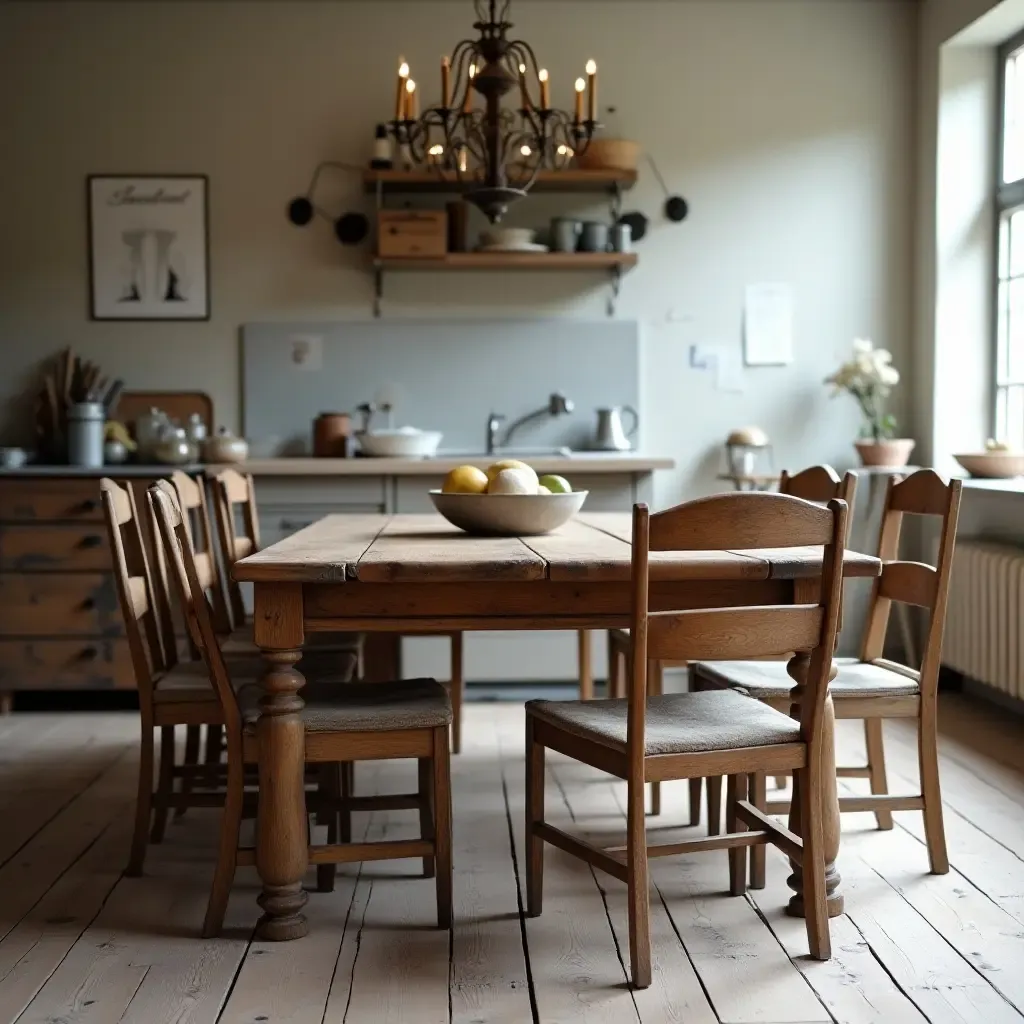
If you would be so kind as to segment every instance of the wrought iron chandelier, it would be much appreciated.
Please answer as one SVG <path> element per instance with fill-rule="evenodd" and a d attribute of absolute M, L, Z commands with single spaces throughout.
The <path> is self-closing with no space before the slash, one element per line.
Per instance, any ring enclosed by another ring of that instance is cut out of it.
<path fill-rule="evenodd" d="M 425 164 L 465 185 L 464 198 L 479 208 L 492 223 L 500 221 L 510 203 L 524 197 L 543 168 L 558 168 L 586 149 L 599 125 L 596 119 L 597 69 L 593 60 L 586 64 L 587 81 L 579 77 L 575 83 L 575 107 L 572 113 L 551 107 L 549 73 L 539 64 L 531 46 L 525 41 L 507 37 L 513 26 L 506 18 L 512 0 L 474 0 L 479 38 L 460 41 L 450 56 L 441 58 L 441 102 L 419 113 L 417 87 L 404 60 L 399 63 L 394 116 L 388 127 L 400 151 L 417 164 Z M 519 101 L 516 108 L 501 105 L 505 97 L 514 92 Z M 483 99 L 483 109 L 476 104 L 477 95 Z"/>

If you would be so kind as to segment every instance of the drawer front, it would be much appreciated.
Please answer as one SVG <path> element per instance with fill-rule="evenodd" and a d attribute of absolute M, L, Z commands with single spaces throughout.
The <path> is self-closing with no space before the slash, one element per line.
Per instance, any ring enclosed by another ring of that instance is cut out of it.
<path fill-rule="evenodd" d="M 123 635 L 123 621 L 117 599 L 113 576 L 104 574 L 13 573 L 0 575 L 0 636 L 41 636 L 64 635 L 113 637 Z"/>
<path fill-rule="evenodd" d="M 67 520 L 101 522 L 103 517 L 98 479 L 49 479 L 41 480 L 20 478 L 22 479 L 0 480 L 0 520 L 13 521 Z"/>
<path fill-rule="evenodd" d="M 258 477 L 255 483 L 256 496 L 262 519 L 264 506 L 294 508 L 305 506 L 320 508 L 325 507 L 332 511 L 344 512 L 350 510 L 349 506 L 371 506 L 383 509 L 387 499 L 387 478 L 383 476 L 339 476 L 324 477 Z"/>
<path fill-rule="evenodd" d="M 69 525 L 0 524 L 0 570 L 19 572 L 84 571 L 109 571 L 110 561 L 107 537 L 103 523 Z"/>
<path fill-rule="evenodd" d="M 127 640 L 6 640 L 0 640 L 0 690 L 53 689 L 134 689 L 136 685 Z"/>

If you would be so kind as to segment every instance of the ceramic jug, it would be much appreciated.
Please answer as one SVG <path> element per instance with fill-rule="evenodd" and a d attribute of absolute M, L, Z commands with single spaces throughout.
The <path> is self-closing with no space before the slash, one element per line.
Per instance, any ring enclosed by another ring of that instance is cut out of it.
<path fill-rule="evenodd" d="M 595 450 L 612 451 L 626 451 L 632 448 L 630 439 L 636 432 L 638 425 L 638 413 L 629 405 L 606 408 L 598 408 L 597 413 L 598 419 L 594 446 Z M 622 413 L 627 413 L 632 416 L 632 423 L 628 432 L 623 428 Z"/>

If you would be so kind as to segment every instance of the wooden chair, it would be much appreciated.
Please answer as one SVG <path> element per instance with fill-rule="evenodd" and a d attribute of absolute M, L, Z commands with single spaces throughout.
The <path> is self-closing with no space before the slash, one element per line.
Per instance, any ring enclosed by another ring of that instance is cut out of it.
<path fill-rule="evenodd" d="M 856 473 L 847 472 L 841 480 L 831 465 L 817 465 L 791 476 L 786 470 L 781 472 L 777 492 L 811 501 L 825 503 L 835 498 L 843 499 L 849 508 L 848 522 L 852 515 L 857 483 Z M 625 695 L 626 666 L 629 658 L 629 630 L 611 630 L 608 635 L 609 696 L 620 697 Z M 667 667 L 687 667 L 685 662 L 660 662 L 648 666 L 649 694 L 660 695 L 663 691 L 663 669 Z M 721 823 L 721 777 L 708 779 L 709 822 Z M 690 780 L 690 825 L 699 824 L 703 780 L 695 778 Z M 651 814 L 660 815 L 660 783 L 653 783 L 651 789 Z M 754 861 L 763 859 L 764 849 L 752 851 Z M 764 783 L 761 777 L 756 784 Z M 784 779 L 779 784 L 786 785 Z"/>
<path fill-rule="evenodd" d="M 121 608 L 139 696 L 141 727 L 140 764 L 134 829 L 127 873 L 135 877 L 142 872 L 148 840 L 157 843 L 164 838 L 168 809 L 215 805 L 223 799 L 211 793 L 194 794 L 191 785 L 197 773 L 207 773 L 194 756 L 182 765 L 175 764 L 175 731 L 177 726 L 198 730 L 199 725 L 218 726 L 224 723 L 221 708 L 202 662 L 180 662 L 173 633 L 157 612 L 157 591 L 140 527 L 140 521 L 132 488 L 123 489 L 110 479 L 100 480 L 101 500 L 110 540 L 116 591 Z M 154 730 L 161 729 L 159 778 L 154 790 Z M 175 779 L 182 779 L 182 793 L 174 794 Z"/>
<path fill-rule="evenodd" d="M 229 611 L 236 628 L 248 622 L 240 584 L 232 578 L 230 568 L 236 561 L 260 550 L 259 516 L 253 477 L 227 468 L 216 475 L 213 482 L 213 492 L 226 579 Z M 461 749 L 462 706 L 464 697 L 463 638 L 461 633 L 446 633 L 450 640 L 450 680 L 448 684 L 453 710 L 452 737 L 452 752 L 458 754 Z M 363 647 L 360 634 L 314 634 L 323 643 L 340 643 L 343 636 L 357 646 L 359 662 L 357 676 L 363 677 Z"/>
<path fill-rule="evenodd" d="M 827 685 L 839 616 L 847 509 L 845 502 L 835 499 L 825 507 L 782 494 L 733 493 L 696 500 L 651 516 L 645 504 L 634 507 L 632 550 L 631 668 L 628 698 L 596 701 L 529 701 L 526 706 L 526 881 L 528 914 L 535 917 L 542 909 L 543 843 L 551 843 L 624 881 L 628 887 L 629 942 L 633 985 L 643 988 L 651 983 L 647 857 L 728 848 L 731 892 L 738 896 L 746 891 L 746 847 L 772 842 L 802 866 L 809 950 L 816 959 L 830 958 L 822 831 L 820 756 Z M 825 545 L 821 596 L 818 604 L 648 612 L 648 551 L 708 550 Z M 791 652 L 809 652 L 810 658 L 799 720 L 730 691 L 648 696 L 646 676 L 649 662 L 670 659 L 693 661 L 727 650 L 734 657 L 781 656 Z M 625 848 L 603 850 L 544 822 L 545 751 L 548 747 L 627 781 L 627 840 Z M 728 816 L 732 834 L 660 846 L 647 846 L 644 807 L 644 782 L 721 775 L 729 775 Z M 783 767 L 796 772 L 801 839 L 746 800 L 749 775 Z"/>
<path fill-rule="evenodd" d="M 840 777 L 868 778 L 872 796 L 840 796 L 840 811 L 874 811 L 879 829 L 893 828 L 893 810 L 922 810 L 931 871 L 940 875 L 948 872 L 937 755 L 937 691 L 943 633 L 962 484 L 957 480 L 947 482 L 930 469 L 890 478 L 885 499 L 878 553 L 883 563 L 882 574 L 874 585 L 860 658 L 837 658 L 838 672 L 830 687 L 837 719 L 863 719 L 867 752 L 867 765 L 836 768 Z M 717 661 L 696 663 L 691 669 L 699 686 L 739 689 L 771 706 L 786 709 L 791 685 L 783 664 Z M 909 796 L 889 795 L 885 764 L 882 721 L 887 718 L 917 719 L 921 793 Z M 884 642 L 893 601 L 928 609 L 927 639 L 920 672 L 884 658 Z M 937 567 L 898 559 L 901 523 L 905 514 L 931 517 L 941 522 Z M 773 813 L 786 810 L 786 801 L 767 802 L 762 783 L 757 787 L 754 802 Z M 762 872 L 751 879 L 753 887 L 765 885 Z"/>
<path fill-rule="evenodd" d="M 388 683 L 320 687 L 309 683 L 301 693 L 306 702 L 303 713 L 306 764 L 337 769 L 336 786 L 320 806 L 331 809 L 327 845 L 310 845 L 309 860 L 318 866 L 318 889 L 333 889 L 334 865 L 368 860 L 422 857 L 425 877 L 435 877 L 438 927 L 451 928 L 452 915 L 451 806 L 449 736 L 452 713 L 447 690 L 434 680 L 422 679 Z M 236 866 L 254 863 L 255 850 L 240 847 L 239 834 L 244 802 L 244 766 L 256 764 L 260 687 L 235 688 L 230 662 L 223 656 L 213 622 L 213 611 L 195 563 L 184 518 L 170 489 L 158 481 L 149 492 L 173 580 L 203 656 L 223 716 L 227 746 L 227 786 L 216 870 L 203 930 L 204 938 L 220 932 Z M 342 765 L 356 761 L 413 757 L 418 763 L 419 792 L 408 795 L 359 798 L 344 794 Z M 421 828 L 420 839 L 364 843 L 351 841 L 351 811 L 382 808 L 418 808 Z M 279 666 L 278 671 L 290 671 L 290 665 Z"/>

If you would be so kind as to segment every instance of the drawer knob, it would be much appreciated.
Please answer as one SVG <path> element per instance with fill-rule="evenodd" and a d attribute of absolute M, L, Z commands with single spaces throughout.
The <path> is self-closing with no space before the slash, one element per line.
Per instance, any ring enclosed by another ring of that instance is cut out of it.
<path fill-rule="evenodd" d="M 96 602 L 94 598 L 90 597 L 87 597 L 81 601 L 80 608 L 83 610 L 93 610 L 96 606 Z"/>
<path fill-rule="evenodd" d="M 95 660 L 99 653 L 96 647 L 91 646 L 82 649 L 78 656 L 78 661 L 90 661 Z"/>
<path fill-rule="evenodd" d="M 78 509 L 83 512 L 93 512 L 99 509 L 99 500 L 89 498 L 82 501 L 78 504 Z"/>
<path fill-rule="evenodd" d="M 97 535 L 87 535 L 82 538 L 80 542 L 80 547 L 85 548 L 95 548 L 101 546 L 103 542 L 102 536 Z"/>

